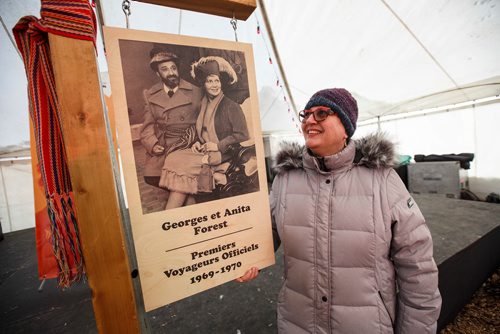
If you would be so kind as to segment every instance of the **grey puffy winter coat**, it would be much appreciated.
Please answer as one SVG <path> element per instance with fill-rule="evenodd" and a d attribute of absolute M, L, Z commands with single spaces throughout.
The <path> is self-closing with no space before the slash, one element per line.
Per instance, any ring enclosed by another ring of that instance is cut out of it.
<path fill-rule="evenodd" d="M 320 159 L 311 156 L 308 150 L 292 145 L 278 155 L 277 164 L 278 174 L 274 181 L 270 198 L 273 218 L 284 248 L 285 280 L 278 298 L 278 330 L 282 333 L 435 333 L 441 302 L 438 286 L 438 273 L 433 257 L 433 247 L 430 232 L 420 211 L 397 174 L 390 166 L 393 158 L 393 145 L 377 134 L 358 141 L 352 140 L 344 150 L 335 155 Z"/>

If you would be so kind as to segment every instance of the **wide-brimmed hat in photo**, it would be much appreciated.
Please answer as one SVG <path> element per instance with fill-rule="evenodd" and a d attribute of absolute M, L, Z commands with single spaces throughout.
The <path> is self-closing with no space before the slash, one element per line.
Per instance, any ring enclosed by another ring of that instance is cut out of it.
<path fill-rule="evenodd" d="M 203 57 L 191 65 L 191 75 L 195 80 L 201 84 L 203 84 L 209 75 L 217 75 L 220 79 L 223 84 L 227 85 L 231 85 L 237 82 L 238 78 L 236 73 L 228 61 L 221 57 L 217 56 L 209 56 L 207 57 Z"/>
<path fill-rule="evenodd" d="M 151 59 L 149 64 L 150 66 L 153 71 L 157 71 L 158 68 L 157 65 L 164 62 L 169 61 L 173 61 L 179 68 L 179 58 L 175 53 L 168 51 L 164 49 L 157 48 L 153 48 L 150 53 L 150 55 Z"/>

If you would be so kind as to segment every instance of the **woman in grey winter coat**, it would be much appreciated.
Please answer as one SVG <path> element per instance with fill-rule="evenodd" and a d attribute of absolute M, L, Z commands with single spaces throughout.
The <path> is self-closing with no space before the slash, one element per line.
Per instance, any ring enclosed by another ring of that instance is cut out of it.
<path fill-rule="evenodd" d="M 284 248 L 285 280 L 278 298 L 278 328 L 281 333 L 435 333 L 442 299 L 438 290 L 438 273 L 433 257 L 432 239 L 419 208 L 392 167 L 394 146 L 380 135 L 374 135 L 358 140 L 350 139 L 356 128 L 358 110 L 356 101 L 346 89 L 325 89 L 314 94 L 300 115 L 306 146 L 290 145 L 277 155 L 277 175 L 273 183 L 270 199 L 276 240 L 281 240 Z M 255 278 L 259 271 L 252 267 L 237 281 L 244 282 Z"/>

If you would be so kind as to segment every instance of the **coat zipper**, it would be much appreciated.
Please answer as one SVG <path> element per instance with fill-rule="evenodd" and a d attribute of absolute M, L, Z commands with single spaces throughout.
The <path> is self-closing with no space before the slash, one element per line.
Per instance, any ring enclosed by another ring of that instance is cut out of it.
<path fill-rule="evenodd" d="M 284 182 L 283 187 L 281 183 L 279 186 L 280 191 L 277 204 L 279 209 L 278 214 L 281 227 L 281 235 L 285 238 L 285 218 L 284 220 L 285 210 L 281 206 L 282 200 L 286 200 L 286 192 L 288 187 L 289 177 L 289 173 L 286 173 L 286 179 L 284 180 L 284 176 L 279 182 Z M 284 278 L 286 282 L 288 272 L 286 263 L 287 252 L 285 248 L 285 243 L 282 239 L 283 249 L 284 272 Z M 277 226 L 278 230 L 279 232 L 279 226 Z"/>
<path fill-rule="evenodd" d="M 328 283 L 329 284 L 328 289 L 329 294 L 328 298 L 330 298 L 329 303 L 329 310 L 328 319 L 329 323 L 330 331 L 333 332 L 333 324 L 331 320 L 333 315 L 334 314 L 330 314 L 330 306 L 333 301 L 333 291 L 332 293 L 333 285 L 333 277 L 330 270 L 332 261 L 332 257 L 331 232 L 333 231 L 333 218 L 332 220 L 333 214 L 333 199 L 334 185 L 333 174 L 329 174 L 329 178 L 331 181 L 330 195 L 329 204 L 329 212 L 328 223 L 329 227 L 328 232 L 328 274 L 329 278 Z M 331 312 L 333 313 L 333 306 Z M 332 224 L 330 227 L 330 221 Z"/>

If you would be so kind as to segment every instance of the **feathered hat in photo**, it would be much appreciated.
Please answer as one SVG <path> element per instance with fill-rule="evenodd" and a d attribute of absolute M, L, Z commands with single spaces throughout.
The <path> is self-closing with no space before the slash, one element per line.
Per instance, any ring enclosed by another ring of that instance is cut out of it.
<path fill-rule="evenodd" d="M 231 85 L 237 82 L 238 78 L 236 73 L 228 61 L 221 57 L 217 56 L 209 56 L 207 57 L 203 57 L 198 60 L 191 65 L 191 75 L 195 80 L 201 84 L 203 84 L 209 75 L 216 75 L 220 78 L 222 85 Z"/>

